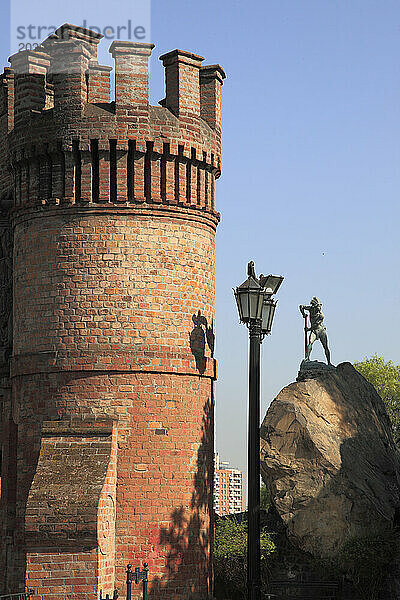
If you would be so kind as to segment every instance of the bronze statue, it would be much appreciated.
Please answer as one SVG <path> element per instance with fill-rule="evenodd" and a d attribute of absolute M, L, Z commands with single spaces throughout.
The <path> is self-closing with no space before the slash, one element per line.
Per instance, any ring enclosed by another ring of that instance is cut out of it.
<path fill-rule="evenodd" d="M 331 365 L 330 356 L 330 351 L 328 345 L 328 341 L 325 324 L 323 324 L 324 316 L 321 310 L 322 304 L 317 297 L 313 297 L 310 303 L 310 306 L 300 305 L 299 308 L 305 320 L 305 360 L 309 360 L 313 344 L 318 339 L 320 340 L 324 350 L 328 365 Z M 306 311 L 308 311 L 310 316 L 310 327 L 307 326 L 307 316 Z M 310 331 L 310 336 L 307 342 L 307 332 Z"/>

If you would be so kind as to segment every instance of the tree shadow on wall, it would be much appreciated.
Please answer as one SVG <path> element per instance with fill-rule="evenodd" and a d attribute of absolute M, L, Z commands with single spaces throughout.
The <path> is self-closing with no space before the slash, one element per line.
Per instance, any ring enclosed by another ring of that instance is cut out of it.
<path fill-rule="evenodd" d="M 149 587 L 149 600 L 171 599 L 176 597 L 193 598 L 204 598 L 212 595 L 212 585 L 211 564 L 213 532 L 214 525 L 212 514 L 213 509 L 212 498 L 213 477 L 214 473 L 213 456 L 214 441 L 213 436 L 214 429 L 213 408 L 214 399 L 213 394 L 213 381 L 211 381 L 211 395 L 204 406 L 201 442 L 197 453 L 196 468 L 193 481 L 193 490 L 189 510 L 182 506 L 174 508 L 171 514 L 171 521 L 169 526 L 160 529 L 159 540 L 159 545 L 169 547 L 165 565 L 165 574 L 161 577 L 154 577 Z M 208 528 L 208 517 L 211 521 Z"/>
<path fill-rule="evenodd" d="M 191 317 L 194 324 L 194 328 L 189 335 L 189 340 L 191 351 L 195 359 L 197 370 L 202 374 L 205 372 L 206 368 L 207 359 L 205 355 L 206 344 L 208 345 L 212 358 L 214 355 L 214 351 L 215 337 L 213 323 L 213 319 L 209 326 L 205 316 L 201 314 L 200 310 Z"/>

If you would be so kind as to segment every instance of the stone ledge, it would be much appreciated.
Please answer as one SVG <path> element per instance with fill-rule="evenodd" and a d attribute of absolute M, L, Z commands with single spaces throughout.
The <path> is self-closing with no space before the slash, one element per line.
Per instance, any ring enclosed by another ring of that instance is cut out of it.
<path fill-rule="evenodd" d="M 20 206 L 12 210 L 11 218 L 13 225 L 17 225 L 21 223 L 34 218 L 47 217 L 53 213 L 57 215 L 70 215 L 71 213 L 88 215 L 107 214 L 118 215 L 156 217 L 164 217 L 190 221 L 199 222 L 210 227 L 215 231 L 220 219 L 220 213 L 208 211 L 204 210 L 200 207 L 169 204 L 160 204 L 144 202 L 139 204 L 127 203 L 125 205 L 109 202 L 103 204 L 99 203 L 85 203 L 60 204 L 55 203 L 35 206 Z"/>
<path fill-rule="evenodd" d="M 114 423 L 113 419 L 84 419 L 86 420 L 70 419 L 72 420 L 48 421 L 44 421 L 42 425 L 42 435 L 47 437 L 66 436 L 76 436 L 89 437 L 108 436 L 112 435 Z"/>
<path fill-rule="evenodd" d="M 10 377 L 43 373 L 87 371 L 94 371 L 132 373 L 157 373 L 194 376 L 217 379 L 217 366 L 216 359 L 205 357 L 205 370 L 201 372 L 196 368 L 194 356 L 189 352 L 148 351 L 139 349 L 135 350 L 110 350 L 102 352 L 86 350 L 56 351 L 49 351 L 19 354 L 11 358 L 10 371 Z"/>

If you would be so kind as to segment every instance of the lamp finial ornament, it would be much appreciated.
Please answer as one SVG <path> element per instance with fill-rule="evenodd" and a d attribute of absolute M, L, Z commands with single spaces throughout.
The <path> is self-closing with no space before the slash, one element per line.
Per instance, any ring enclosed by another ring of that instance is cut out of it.
<path fill-rule="evenodd" d="M 255 272 L 254 261 L 250 261 L 248 264 L 248 277 L 252 277 L 257 280 Z"/>

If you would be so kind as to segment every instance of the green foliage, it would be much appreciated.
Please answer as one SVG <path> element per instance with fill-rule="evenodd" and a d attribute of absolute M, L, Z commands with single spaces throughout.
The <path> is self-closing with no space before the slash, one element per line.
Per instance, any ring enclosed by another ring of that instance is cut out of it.
<path fill-rule="evenodd" d="M 380 597 L 381 588 L 390 567 L 395 561 L 398 554 L 398 534 L 392 530 L 390 531 L 372 532 L 364 536 L 350 538 L 343 546 L 337 558 L 339 567 L 354 584 L 364 600 L 375 600 Z"/>
<path fill-rule="evenodd" d="M 247 521 L 239 522 L 234 518 L 219 519 L 215 529 L 215 541 L 214 556 L 217 561 L 222 558 L 237 557 L 246 557 L 247 549 Z M 275 550 L 275 546 L 268 533 L 262 530 L 260 534 L 260 539 L 261 559 L 265 559 L 268 556 Z"/>
<path fill-rule="evenodd" d="M 270 498 L 268 490 L 265 484 L 263 482 L 260 489 L 260 508 L 264 510 L 268 511 L 270 504 Z"/>
<path fill-rule="evenodd" d="M 395 365 L 390 361 L 386 361 L 381 357 L 375 355 L 362 361 L 354 363 L 354 367 L 362 374 L 364 378 L 372 384 L 385 403 L 392 425 L 395 440 L 398 445 L 400 442 L 400 365 Z"/>
<path fill-rule="evenodd" d="M 246 598 L 247 558 L 247 521 L 240 522 L 234 518 L 227 518 L 217 520 L 215 531 L 214 559 L 215 581 L 215 594 L 218 599 L 222 599 L 229 598 L 233 600 L 241 600 Z M 275 550 L 275 545 L 270 536 L 266 531 L 262 530 L 260 534 L 261 562 L 262 573 L 266 576 L 268 572 L 267 563 L 268 558 Z"/>

